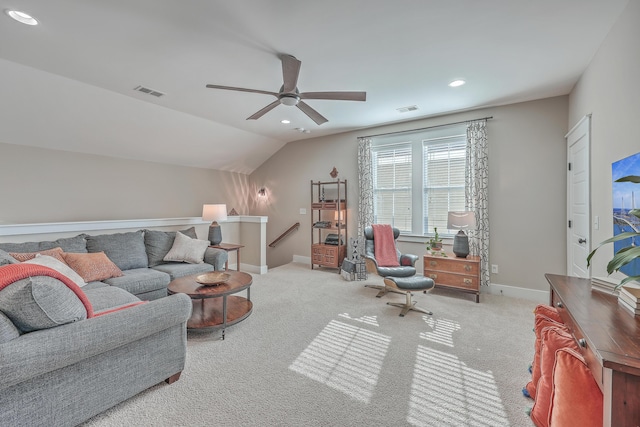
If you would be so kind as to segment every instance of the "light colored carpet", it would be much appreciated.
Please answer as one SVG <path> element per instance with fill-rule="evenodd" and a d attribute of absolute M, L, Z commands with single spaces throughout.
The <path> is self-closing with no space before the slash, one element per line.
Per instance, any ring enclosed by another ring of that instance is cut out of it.
<path fill-rule="evenodd" d="M 225 341 L 220 340 L 220 332 L 189 334 L 187 363 L 180 380 L 171 385 L 162 383 L 89 420 L 84 426 L 375 426 L 533 426 L 525 412 L 534 402 L 522 396 L 521 389 L 531 377 L 527 370 L 533 355 L 533 302 L 483 294 L 479 305 L 468 295 L 438 290 L 426 294 L 414 293 L 418 306 L 434 311 L 433 317 L 412 311 L 403 318 L 398 316 L 400 308 L 386 305 L 387 301 L 404 301 L 405 296 L 391 293 L 376 299 L 377 290 L 364 287 L 365 283 L 381 284 L 380 277 L 372 276 L 365 282 L 348 282 L 335 272 L 312 270 L 306 265 L 293 263 L 270 270 L 267 275 L 255 275 L 250 295 L 254 305 L 253 313 L 241 323 L 228 327 Z"/>

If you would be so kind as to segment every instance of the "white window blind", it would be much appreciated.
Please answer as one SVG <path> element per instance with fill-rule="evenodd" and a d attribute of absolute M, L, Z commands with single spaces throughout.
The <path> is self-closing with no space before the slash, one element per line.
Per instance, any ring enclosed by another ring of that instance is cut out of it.
<path fill-rule="evenodd" d="M 434 228 L 438 228 L 439 235 L 447 233 L 447 217 L 449 211 L 465 211 L 465 177 L 466 143 L 464 136 L 449 137 L 423 141 L 423 203 L 424 221 L 423 234 L 434 234 Z"/>
<path fill-rule="evenodd" d="M 450 236 L 457 231 L 446 229 L 448 211 L 465 211 L 466 124 L 455 125 L 382 135 L 372 138 L 372 164 L 374 200 L 374 222 L 380 224 L 390 224 L 400 230 L 403 235 L 424 236 L 433 236 L 435 226 L 441 236 Z"/>
<path fill-rule="evenodd" d="M 372 150 L 372 154 L 374 189 L 374 222 L 380 224 L 390 224 L 403 232 L 410 233 L 412 228 L 412 148 L 411 143 L 397 144 L 377 147 Z"/>

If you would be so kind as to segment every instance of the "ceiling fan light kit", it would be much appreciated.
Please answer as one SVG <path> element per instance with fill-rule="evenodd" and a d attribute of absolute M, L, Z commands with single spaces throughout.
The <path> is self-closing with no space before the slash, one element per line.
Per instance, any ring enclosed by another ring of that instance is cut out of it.
<path fill-rule="evenodd" d="M 278 99 L 247 118 L 247 120 L 256 120 L 279 105 L 296 106 L 317 124 L 320 125 L 328 121 L 327 119 L 302 100 L 307 99 L 341 100 L 354 101 L 366 101 L 366 92 L 299 92 L 297 86 L 301 61 L 290 55 L 284 54 L 279 56 L 282 62 L 283 78 L 283 84 L 278 92 L 273 92 L 251 89 L 217 85 L 207 84 L 207 88 L 247 92 L 263 94 L 275 96 Z"/>

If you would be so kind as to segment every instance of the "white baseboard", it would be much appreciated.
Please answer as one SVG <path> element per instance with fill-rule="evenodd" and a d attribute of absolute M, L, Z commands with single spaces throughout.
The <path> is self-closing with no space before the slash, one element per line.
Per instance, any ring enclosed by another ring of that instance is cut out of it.
<path fill-rule="evenodd" d="M 240 266 L 240 271 L 256 274 L 266 274 L 268 271 L 268 266 L 264 265 L 264 266 L 251 265 L 249 264 L 241 263 Z M 229 270 L 236 270 L 237 268 L 237 264 L 229 264 Z"/>
<path fill-rule="evenodd" d="M 297 263 L 301 263 L 311 265 L 311 257 L 302 256 L 298 255 L 293 255 L 293 257 L 292 261 Z"/>
<path fill-rule="evenodd" d="M 486 293 L 494 295 L 502 295 L 517 298 L 521 298 L 543 304 L 549 304 L 550 292 L 505 285 L 492 283 L 487 287 L 481 287 L 481 293 Z"/>

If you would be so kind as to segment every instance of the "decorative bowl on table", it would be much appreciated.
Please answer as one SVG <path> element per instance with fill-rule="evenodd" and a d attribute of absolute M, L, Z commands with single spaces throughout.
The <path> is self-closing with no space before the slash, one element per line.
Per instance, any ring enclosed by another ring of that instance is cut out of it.
<path fill-rule="evenodd" d="M 229 273 L 217 272 L 211 272 L 203 274 L 196 276 L 196 282 L 206 286 L 216 286 L 225 283 L 230 277 Z"/>

